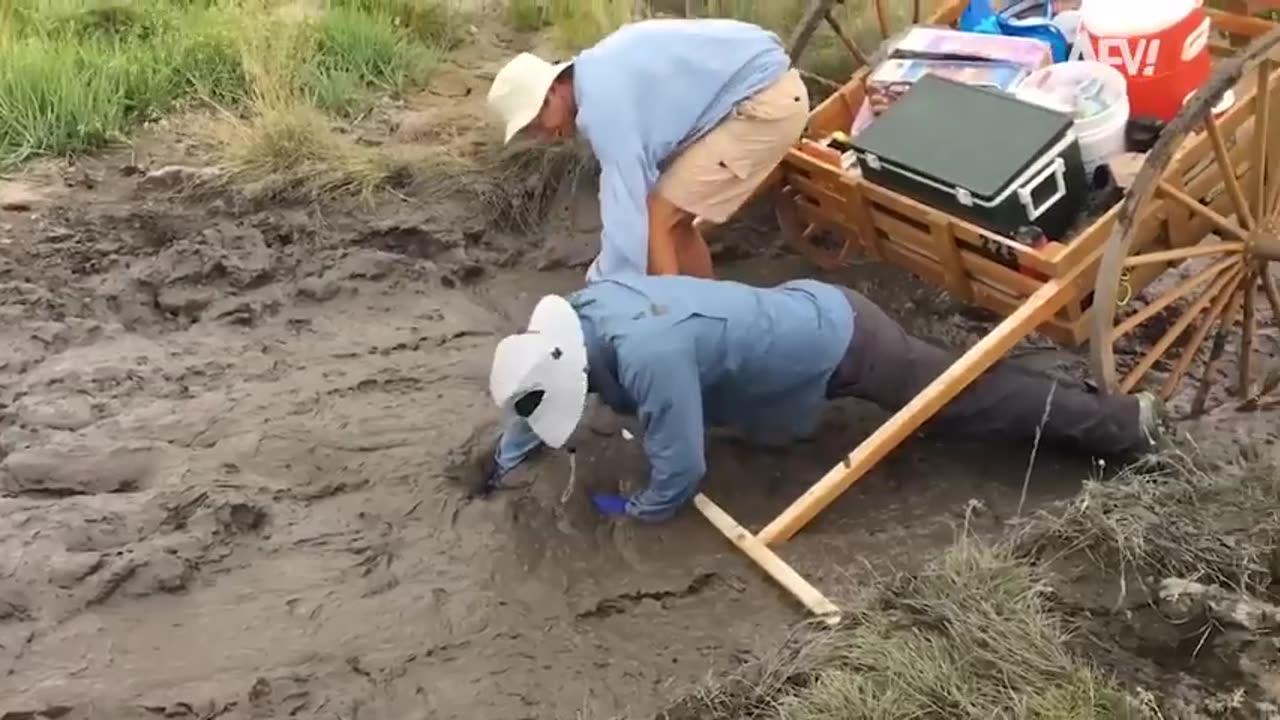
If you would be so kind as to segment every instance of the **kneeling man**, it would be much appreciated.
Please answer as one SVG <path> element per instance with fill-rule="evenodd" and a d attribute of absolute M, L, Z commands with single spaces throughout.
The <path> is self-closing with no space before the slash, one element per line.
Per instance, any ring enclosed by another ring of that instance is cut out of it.
<path fill-rule="evenodd" d="M 845 396 L 868 400 L 889 411 L 899 410 L 953 362 L 954 355 L 912 336 L 867 298 L 849 289 L 804 278 L 765 289 L 734 282 L 678 276 L 635 276 L 600 280 L 566 297 L 547 295 L 536 305 L 526 331 L 502 339 L 495 352 L 490 379 L 491 396 L 508 415 L 493 452 L 485 454 L 482 483 L 491 489 L 542 444 L 558 449 L 567 443 L 582 417 L 586 396 L 591 391 L 618 414 L 639 417 L 649 469 L 649 485 L 635 496 L 595 495 L 592 500 L 600 512 L 651 521 L 665 521 L 694 496 L 706 471 L 704 426 L 735 426 L 753 439 L 774 443 L 814 433 L 824 401 Z M 1157 442 L 1159 408 L 1153 395 L 1101 395 L 1086 388 L 1058 384 L 1053 393 L 1041 438 L 1099 456 L 1122 457 L 1143 454 Z M 1054 379 L 1004 361 L 979 378 L 932 419 L 929 427 L 992 439 L 1001 445 L 1032 439 L 1041 425 Z"/>

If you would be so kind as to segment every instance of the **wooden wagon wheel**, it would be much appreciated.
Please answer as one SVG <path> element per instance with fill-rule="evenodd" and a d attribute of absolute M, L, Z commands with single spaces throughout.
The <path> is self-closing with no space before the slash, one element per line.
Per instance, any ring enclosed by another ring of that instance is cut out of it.
<path fill-rule="evenodd" d="M 1238 372 L 1227 383 L 1241 399 L 1256 406 L 1275 382 L 1255 377 L 1254 352 L 1262 324 L 1271 333 L 1280 321 L 1280 298 L 1269 265 L 1280 258 L 1280 101 L 1276 96 L 1280 79 L 1273 56 L 1280 45 L 1280 28 L 1254 40 L 1242 53 L 1221 63 L 1204 86 L 1164 130 L 1129 190 L 1101 259 L 1093 298 L 1090 353 L 1095 378 L 1109 392 L 1132 392 L 1153 375 L 1163 374 L 1159 389 L 1163 399 L 1189 402 L 1190 415 L 1203 413 L 1224 357 L 1235 357 Z M 1141 298 L 1132 297 L 1131 287 L 1174 277 L 1169 287 L 1149 286 Z M 1220 107 L 1229 91 L 1237 98 L 1229 111 Z M 1177 391 L 1196 388 L 1190 397 Z"/>

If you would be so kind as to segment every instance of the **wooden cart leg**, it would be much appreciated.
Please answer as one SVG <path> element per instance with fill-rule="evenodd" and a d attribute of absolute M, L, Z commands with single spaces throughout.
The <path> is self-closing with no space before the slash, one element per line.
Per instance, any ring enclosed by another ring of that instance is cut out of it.
<path fill-rule="evenodd" d="M 858 446 L 855 450 L 787 508 L 756 536 L 764 545 L 773 545 L 788 540 L 906 439 L 912 433 L 994 364 L 1021 340 L 1064 307 L 1078 292 L 1077 282 L 1087 268 L 1095 267 L 1098 252 L 1061 277 L 1047 282 L 1016 310 Z"/>
<path fill-rule="evenodd" d="M 739 524 L 727 513 L 704 495 L 700 493 L 694 497 L 695 507 L 725 536 L 815 615 L 829 625 L 837 625 L 841 619 L 840 610 L 770 549 Z"/>

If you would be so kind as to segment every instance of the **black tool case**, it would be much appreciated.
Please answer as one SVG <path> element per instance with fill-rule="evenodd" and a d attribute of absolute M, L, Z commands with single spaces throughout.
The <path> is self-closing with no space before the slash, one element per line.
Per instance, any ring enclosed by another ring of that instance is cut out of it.
<path fill-rule="evenodd" d="M 853 148 L 864 179 L 1004 235 L 1012 235 L 1020 226 L 1038 226 L 1048 239 L 1062 241 L 1087 197 L 1088 184 L 1071 116 L 1021 100 L 1003 92 L 968 85 L 934 75 L 926 75 L 853 140 Z"/>

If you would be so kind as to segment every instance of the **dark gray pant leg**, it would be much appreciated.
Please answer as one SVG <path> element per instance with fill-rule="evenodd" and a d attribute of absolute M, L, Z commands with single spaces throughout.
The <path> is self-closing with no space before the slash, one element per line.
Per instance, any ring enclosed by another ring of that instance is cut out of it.
<path fill-rule="evenodd" d="M 1079 384 L 1056 380 L 1046 375 L 1003 360 L 984 373 L 935 415 L 925 428 L 987 439 L 997 443 L 1020 443 L 1033 439 L 1042 422 L 1050 389 L 1054 388 L 1048 418 L 1041 433 L 1043 440 L 1071 446 L 1091 454 L 1113 456 L 1131 453 L 1145 446 L 1137 400 L 1130 396 L 1097 394 Z M 892 413 L 904 406 L 959 357 L 908 334 L 903 327 L 861 294 L 844 289 L 855 313 L 853 341 L 828 386 L 828 397 L 851 397 L 867 400 Z"/>

